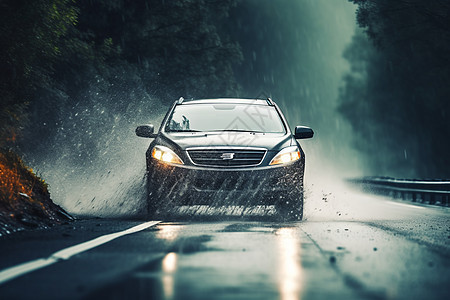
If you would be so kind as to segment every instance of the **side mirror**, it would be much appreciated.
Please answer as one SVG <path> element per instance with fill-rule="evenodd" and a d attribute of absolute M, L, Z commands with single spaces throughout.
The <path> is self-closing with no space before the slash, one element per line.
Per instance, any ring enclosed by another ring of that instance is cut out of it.
<path fill-rule="evenodd" d="M 136 135 L 140 137 L 151 138 L 156 138 L 157 134 L 154 133 L 154 126 L 150 124 L 149 125 L 145 125 L 139 126 L 136 128 Z"/>
<path fill-rule="evenodd" d="M 312 129 L 308 127 L 302 126 L 296 126 L 295 129 L 295 133 L 294 138 L 297 139 L 303 139 L 312 138 L 314 135 L 314 133 Z"/>

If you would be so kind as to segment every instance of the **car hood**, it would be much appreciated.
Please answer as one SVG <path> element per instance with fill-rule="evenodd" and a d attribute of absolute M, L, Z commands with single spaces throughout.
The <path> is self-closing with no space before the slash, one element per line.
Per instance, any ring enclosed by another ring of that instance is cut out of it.
<path fill-rule="evenodd" d="M 291 134 L 263 133 L 235 132 L 220 132 L 204 133 L 190 132 L 188 133 L 161 133 L 160 136 L 161 140 L 167 143 L 177 147 L 181 150 L 186 150 L 187 148 L 200 147 L 252 147 L 265 148 L 269 150 L 277 151 L 293 144 L 293 139 Z"/>

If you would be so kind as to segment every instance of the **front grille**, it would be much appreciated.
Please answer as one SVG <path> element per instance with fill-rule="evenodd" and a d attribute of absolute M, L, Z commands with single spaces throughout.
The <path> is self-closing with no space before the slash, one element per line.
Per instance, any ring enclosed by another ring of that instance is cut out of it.
<path fill-rule="evenodd" d="M 266 150 L 262 149 L 200 149 L 198 150 L 188 150 L 187 152 L 194 164 L 201 166 L 216 166 L 225 167 L 248 166 L 255 166 L 260 164 L 264 157 Z"/>

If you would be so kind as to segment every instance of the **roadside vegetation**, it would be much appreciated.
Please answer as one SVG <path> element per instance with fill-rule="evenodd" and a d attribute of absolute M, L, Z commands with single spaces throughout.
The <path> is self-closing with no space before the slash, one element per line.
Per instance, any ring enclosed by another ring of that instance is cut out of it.
<path fill-rule="evenodd" d="M 73 218 L 61 208 L 53 203 L 50 197 L 47 184 L 33 172 L 33 170 L 26 166 L 18 155 L 10 151 L 4 150 L 0 150 L 0 236 L 9 233 L 27 228 L 45 227 L 71 220 Z"/>

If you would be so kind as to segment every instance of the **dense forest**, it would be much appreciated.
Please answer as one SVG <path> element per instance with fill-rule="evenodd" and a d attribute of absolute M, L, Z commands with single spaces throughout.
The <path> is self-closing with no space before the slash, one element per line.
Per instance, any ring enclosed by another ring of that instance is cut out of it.
<path fill-rule="evenodd" d="M 337 13 L 334 19 L 322 20 L 323 10 L 335 9 L 336 2 L 303 0 L 299 1 L 213 0 L 182 1 L 177 0 L 0 0 L 0 148 L 14 150 L 32 164 L 55 164 L 61 176 L 73 173 L 75 168 L 60 170 L 70 165 L 86 171 L 100 158 L 105 165 L 112 161 L 111 152 L 117 152 L 124 132 L 129 133 L 134 126 L 162 113 L 177 98 L 273 96 L 295 122 L 299 119 L 316 129 L 326 154 L 336 161 L 342 160 L 332 149 L 347 144 L 347 139 L 334 133 L 340 124 L 331 122 L 333 115 L 342 114 L 352 126 L 352 145 L 360 151 L 369 168 L 366 174 L 402 177 L 450 177 L 449 137 L 450 47 L 450 4 L 444 0 L 426 1 L 351 0 L 357 9 L 357 22 L 360 27 L 344 54 L 351 70 L 345 75 L 338 99 L 329 99 L 340 104 L 337 109 L 321 99 L 333 97 L 332 89 L 341 79 L 341 69 L 326 62 L 327 51 L 340 41 L 338 36 L 324 36 L 322 28 L 343 26 L 342 14 Z M 326 39 L 329 44 L 319 44 L 318 38 Z M 65 161 L 65 165 L 57 165 L 55 159 Z"/>
<path fill-rule="evenodd" d="M 427 1 L 417 0 L 391 1 L 387 0 L 352 0 L 358 5 L 357 16 L 358 24 L 365 30 L 356 34 L 345 52 L 345 56 L 351 65 L 351 71 L 345 78 L 345 85 L 341 91 L 340 100 L 340 111 L 351 122 L 355 134 L 354 145 L 366 155 L 366 159 L 374 173 L 384 175 L 395 174 L 395 176 L 427 178 L 450 178 L 450 6 L 450 2 L 442 0 Z"/>

